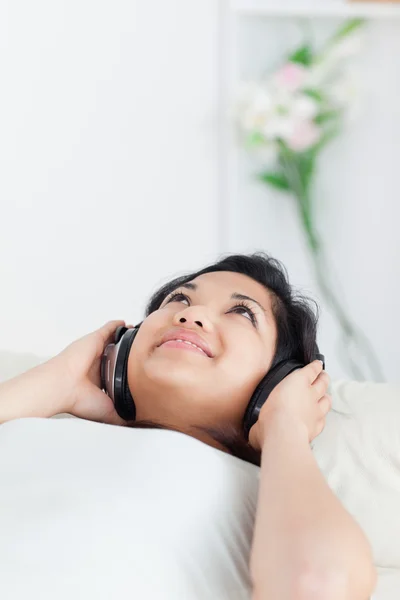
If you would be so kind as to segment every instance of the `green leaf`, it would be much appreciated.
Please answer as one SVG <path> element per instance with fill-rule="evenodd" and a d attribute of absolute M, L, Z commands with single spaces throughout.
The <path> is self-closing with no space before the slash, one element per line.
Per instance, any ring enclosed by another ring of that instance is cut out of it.
<path fill-rule="evenodd" d="M 341 111 L 335 110 L 332 110 L 328 111 L 322 112 L 314 118 L 314 122 L 318 125 L 321 125 L 339 118 L 341 115 Z"/>
<path fill-rule="evenodd" d="M 320 54 L 317 59 L 317 62 L 324 60 L 325 54 L 329 52 L 330 48 L 334 46 L 344 38 L 350 35 L 355 31 L 367 23 L 367 19 L 358 18 L 354 18 L 346 21 L 336 32 L 329 40 L 325 46 L 325 48 Z"/>
<path fill-rule="evenodd" d="M 258 177 L 263 183 L 267 183 L 273 187 L 282 191 L 290 191 L 290 186 L 288 181 L 284 173 L 276 172 L 264 173 L 259 173 Z"/>
<path fill-rule="evenodd" d="M 318 102 L 322 103 L 325 99 L 322 93 L 322 92 L 319 91 L 315 89 L 305 89 L 301 91 L 304 94 Z"/>
<path fill-rule="evenodd" d="M 366 20 L 361 18 L 355 18 L 349 20 L 345 22 L 345 24 L 340 27 L 333 37 L 333 41 L 337 41 L 347 36 L 357 29 L 364 25 L 366 22 Z"/>
<path fill-rule="evenodd" d="M 289 62 L 300 64 L 305 66 L 309 66 L 312 64 L 313 60 L 312 48 L 308 45 L 304 45 L 304 46 L 295 51 L 289 58 Z"/>
<path fill-rule="evenodd" d="M 264 136 L 259 132 L 252 132 L 247 136 L 246 141 L 247 146 L 250 147 L 256 146 L 264 143 Z"/>

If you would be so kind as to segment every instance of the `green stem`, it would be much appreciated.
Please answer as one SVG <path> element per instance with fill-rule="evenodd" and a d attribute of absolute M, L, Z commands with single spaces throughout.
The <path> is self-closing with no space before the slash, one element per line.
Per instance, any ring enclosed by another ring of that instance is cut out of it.
<path fill-rule="evenodd" d="M 368 378 L 360 368 L 361 360 L 361 355 L 357 350 L 357 346 L 364 349 L 371 373 L 374 381 L 384 381 L 384 378 L 381 367 L 370 342 L 367 337 L 360 329 L 353 325 L 339 302 L 337 297 L 332 291 L 329 285 L 327 275 L 330 269 L 321 244 L 319 242 L 319 251 L 313 254 L 313 259 L 317 282 L 328 304 L 336 316 L 343 332 L 341 341 L 342 347 L 342 352 L 340 352 L 340 357 L 347 355 L 347 359 L 351 366 L 352 376 L 356 379 L 366 380 Z M 309 240 L 310 249 L 315 246 L 317 234 L 313 231 Z M 356 354 L 354 359 L 351 357 L 349 345 L 354 341 L 356 348 Z"/>
<path fill-rule="evenodd" d="M 328 305 L 339 323 L 342 333 L 340 341 L 341 347 L 339 357 L 345 369 L 349 369 L 352 377 L 357 380 L 364 380 L 368 379 L 361 368 L 362 349 L 367 358 L 374 381 L 384 381 L 383 373 L 372 346 L 366 335 L 351 322 L 329 283 L 329 274 L 331 270 L 320 238 L 313 224 L 311 208 L 311 199 L 308 190 L 304 188 L 298 167 L 283 151 L 281 156 L 292 192 L 296 198 L 301 220 L 309 247 L 311 251 L 317 283 Z M 355 344 L 355 357 L 351 355 L 351 343 Z"/>

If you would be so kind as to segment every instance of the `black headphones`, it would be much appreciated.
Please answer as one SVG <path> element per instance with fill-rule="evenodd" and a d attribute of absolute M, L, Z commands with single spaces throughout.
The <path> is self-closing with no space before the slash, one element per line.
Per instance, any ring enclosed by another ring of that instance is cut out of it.
<path fill-rule="evenodd" d="M 114 342 L 107 345 L 103 354 L 101 362 L 101 388 L 112 398 L 117 413 L 125 420 L 134 420 L 136 416 L 136 407 L 128 386 L 127 367 L 131 347 L 142 322 L 131 329 L 121 326 L 117 328 L 114 337 Z M 283 360 L 270 370 L 258 384 L 247 406 L 243 420 L 243 431 L 247 441 L 251 427 L 257 422 L 260 411 L 273 389 L 286 377 L 297 369 L 302 368 L 306 365 L 296 360 Z M 325 359 L 316 345 L 312 360 L 321 360 L 325 370 Z"/>

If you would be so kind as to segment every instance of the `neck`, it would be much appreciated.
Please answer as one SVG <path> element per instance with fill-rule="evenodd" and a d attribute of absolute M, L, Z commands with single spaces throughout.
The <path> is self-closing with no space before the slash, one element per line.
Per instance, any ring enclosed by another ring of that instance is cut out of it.
<path fill-rule="evenodd" d="M 142 423 L 144 427 L 147 422 L 159 425 L 163 428 L 177 431 L 196 439 L 208 445 L 224 452 L 229 453 L 225 446 L 216 440 L 206 431 L 195 426 L 189 426 L 185 424 L 175 422 L 170 419 L 164 419 L 138 416 L 133 423 L 135 422 Z"/>
<path fill-rule="evenodd" d="M 211 435 L 204 431 L 191 427 L 193 428 L 189 428 L 189 432 L 183 432 L 192 437 L 197 439 L 208 445 L 224 452 L 229 453 L 225 446 L 224 446 L 212 437 Z"/>

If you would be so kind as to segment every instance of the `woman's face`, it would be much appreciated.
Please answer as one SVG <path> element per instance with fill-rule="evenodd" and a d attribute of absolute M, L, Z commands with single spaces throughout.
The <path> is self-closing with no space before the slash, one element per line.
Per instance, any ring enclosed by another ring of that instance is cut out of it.
<path fill-rule="evenodd" d="M 159 309 L 147 317 L 143 322 L 132 345 L 128 363 L 128 384 L 136 406 L 136 420 L 147 419 L 176 426 L 184 430 L 193 425 L 212 426 L 231 424 L 240 429 L 246 407 L 257 385 L 269 369 L 273 359 L 277 334 L 276 324 L 272 313 L 270 293 L 263 286 L 246 275 L 224 271 L 204 274 L 173 291 L 162 303 Z M 208 346 L 211 352 L 210 356 L 183 343 L 169 343 L 160 345 L 164 335 L 168 333 L 176 334 L 179 339 L 181 333 L 197 334 Z M 238 294 L 252 298 L 245 301 L 249 308 L 238 305 L 244 301 L 231 296 Z"/>

